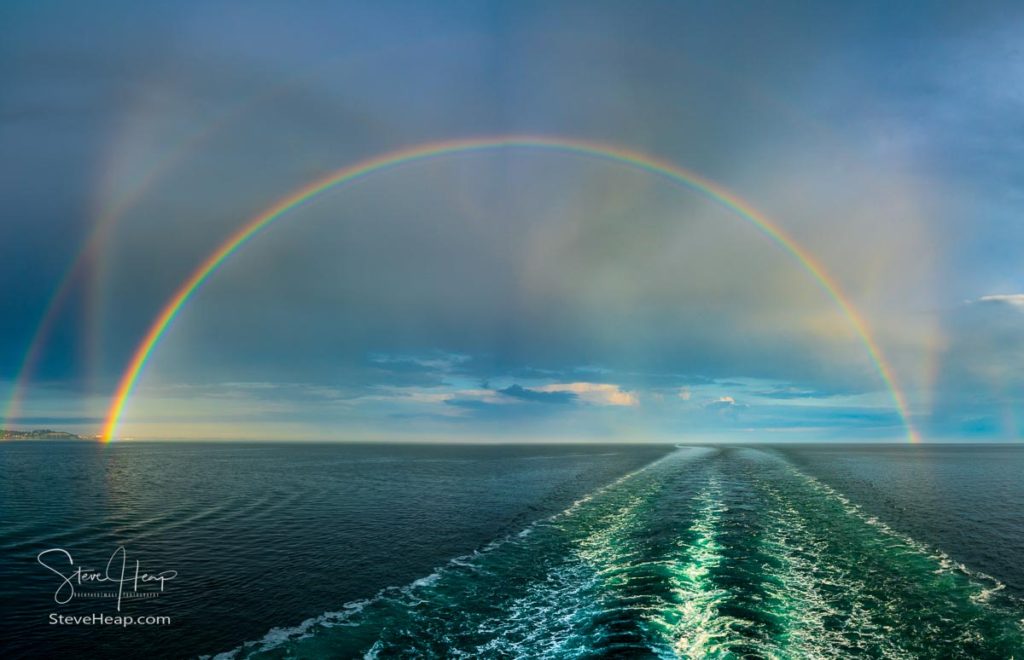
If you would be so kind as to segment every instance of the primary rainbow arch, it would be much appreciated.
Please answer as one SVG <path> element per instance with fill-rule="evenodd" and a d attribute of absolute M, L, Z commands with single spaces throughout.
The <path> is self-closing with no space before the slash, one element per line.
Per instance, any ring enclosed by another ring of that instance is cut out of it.
<path fill-rule="evenodd" d="M 635 151 L 597 142 L 546 136 L 512 135 L 433 142 L 385 153 L 335 171 L 287 195 L 250 220 L 226 240 L 200 264 L 165 305 L 136 349 L 128 366 L 122 375 L 108 412 L 102 434 L 102 442 L 109 443 L 113 439 L 126 404 L 146 363 L 159 341 L 184 305 L 204 282 L 234 253 L 260 231 L 284 215 L 328 190 L 384 170 L 410 163 L 453 155 L 505 148 L 539 149 L 592 157 L 620 164 L 662 177 L 701 194 L 741 217 L 795 258 L 837 304 L 860 338 L 891 396 L 910 442 L 919 442 L 919 437 L 911 422 L 905 398 L 896 381 L 891 368 L 871 334 L 865 321 L 839 286 L 810 253 L 791 238 L 777 225 L 743 200 L 715 183 L 666 161 Z"/>

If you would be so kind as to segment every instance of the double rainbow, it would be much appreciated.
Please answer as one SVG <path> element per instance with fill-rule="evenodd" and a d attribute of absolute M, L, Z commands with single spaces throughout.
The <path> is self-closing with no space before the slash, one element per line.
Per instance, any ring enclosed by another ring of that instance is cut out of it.
<path fill-rule="evenodd" d="M 911 422 L 905 398 L 898 386 L 892 370 L 861 316 L 839 286 L 809 252 L 798 244 L 777 225 L 740 198 L 711 181 L 668 162 L 634 151 L 596 142 L 545 136 L 498 136 L 429 143 L 386 153 L 335 171 L 293 192 L 251 219 L 210 254 L 180 287 L 153 322 L 122 375 L 108 412 L 101 439 L 108 443 L 114 438 L 127 402 L 142 371 L 158 343 L 185 304 L 208 278 L 216 272 L 227 259 L 267 226 L 326 191 L 382 171 L 415 162 L 455 155 L 497 149 L 541 149 L 602 159 L 656 175 L 701 194 L 736 214 L 747 221 L 797 260 L 835 302 L 860 338 L 891 396 L 910 442 L 917 442 L 919 438 Z"/>

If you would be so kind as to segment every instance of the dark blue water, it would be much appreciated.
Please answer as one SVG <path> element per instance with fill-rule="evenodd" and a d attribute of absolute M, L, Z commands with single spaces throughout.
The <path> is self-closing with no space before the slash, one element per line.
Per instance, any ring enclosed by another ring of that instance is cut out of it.
<path fill-rule="evenodd" d="M 927 445 L 913 446 L 817 445 L 780 448 L 788 459 L 805 471 L 822 479 L 855 501 L 866 511 L 913 537 L 945 552 L 972 568 L 998 577 L 1014 595 L 1024 598 L 1024 447 L 1016 445 Z"/>
<path fill-rule="evenodd" d="M 1024 451 L 1017 447 L 900 446 L 668 447 L 638 446 L 530 447 L 148 444 L 103 448 L 90 445 L 10 443 L 2 446 L 0 604 L 4 608 L 3 656 L 182 657 L 200 655 L 291 657 L 920 657 L 1007 658 L 1024 652 L 1024 608 L 1021 604 L 1024 527 Z M 124 613 L 171 616 L 170 626 L 48 626 L 49 613 L 116 612 L 114 600 L 82 597 L 62 606 L 52 601 L 59 578 L 36 563 L 42 549 L 63 547 L 78 561 L 101 568 L 119 544 L 148 571 L 177 570 L 160 597 L 123 602 Z"/>
<path fill-rule="evenodd" d="M 146 443 L 103 446 L 91 443 L 0 442 L 0 657 L 116 656 L 183 657 L 232 648 L 277 626 L 292 625 L 392 585 L 402 585 L 429 574 L 453 557 L 467 553 L 563 509 L 592 490 L 667 453 L 667 447 L 575 446 L 569 447 Z M 122 604 L 125 615 L 170 615 L 172 625 L 137 627 L 48 625 L 48 614 L 118 614 L 112 602 L 81 597 L 57 607 L 53 596 L 61 578 L 37 563 L 37 553 L 50 548 L 65 548 L 76 562 L 104 570 L 113 550 L 124 545 L 129 562 L 139 559 L 144 570 L 179 572 L 159 598 Z"/>

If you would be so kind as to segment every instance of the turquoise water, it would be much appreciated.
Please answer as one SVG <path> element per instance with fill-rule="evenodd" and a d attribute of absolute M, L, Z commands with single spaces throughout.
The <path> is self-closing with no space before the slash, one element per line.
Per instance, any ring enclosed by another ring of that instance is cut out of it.
<path fill-rule="evenodd" d="M 163 443 L 107 447 L 66 443 L 0 444 L 0 549 L 0 646 L 2 657 L 425 657 L 546 658 L 606 657 L 693 658 L 993 658 L 1024 657 L 1024 449 L 1015 447 L 789 446 L 785 447 L 270 445 L 179 445 Z M 66 547 L 80 564 L 101 565 L 119 544 L 147 567 L 175 569 L 180 575 L 159 598 L 126 604 L 128 613 L 169 615 L 173 624 L 130 629 L 47 625 L 48 613 L 109 612 L 110 602 L 82 599 L 60 607 L 53 603 L 54 576 L 41 568 L 35 558 L 43 548 Z"/>
<path fill-rule="evenodd" d="M 228 657 L 595 657 L 599 656 L 816 658 L 855 655 L 884 658 L 927 657 L 1012 657 L 1024 648 L 1024 609 L 996 580 L 971 571 L 945 555 L 891 529 L 821 481 L 806 474 L 775 453 L 749 449 L 686 448 L 680 450 L 577 501 L 568 509 L 476 552 L 453 560 L 429 576 L 309 620 L 294 628 L 281 628 L 224 655 Z"/>

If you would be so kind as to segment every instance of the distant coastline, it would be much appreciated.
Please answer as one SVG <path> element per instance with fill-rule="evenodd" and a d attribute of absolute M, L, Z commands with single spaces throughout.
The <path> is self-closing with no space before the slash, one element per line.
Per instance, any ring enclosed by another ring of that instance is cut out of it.
<path fill-rule="evenodd" d="M 0 429 L 0 439 L 11 440 L 23 439 L 23 440 L 46 439 L 81 440 L 85 438 L 73 433 L 48 429 L 37 429 L 25 431 L 6 429 Z"/>

